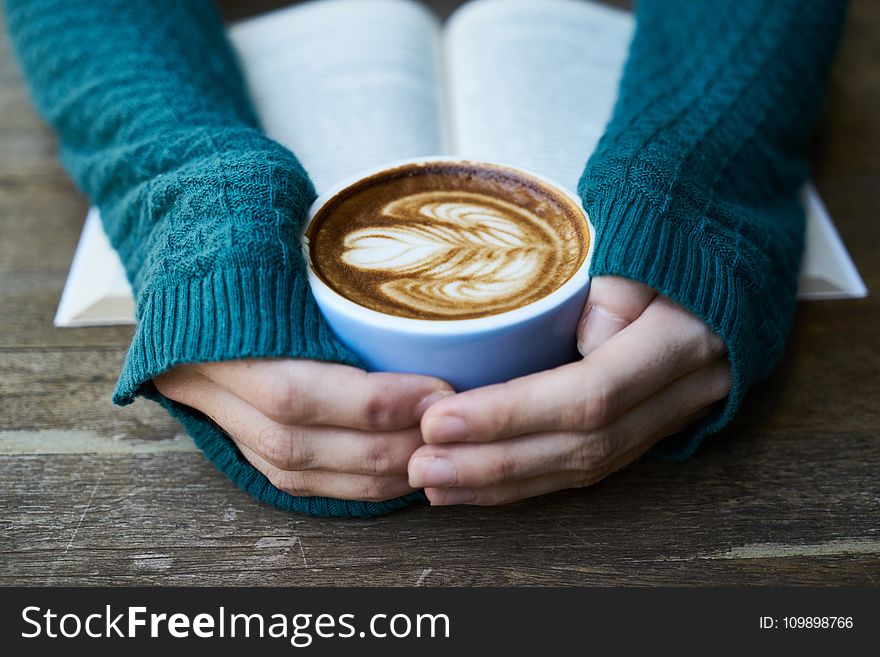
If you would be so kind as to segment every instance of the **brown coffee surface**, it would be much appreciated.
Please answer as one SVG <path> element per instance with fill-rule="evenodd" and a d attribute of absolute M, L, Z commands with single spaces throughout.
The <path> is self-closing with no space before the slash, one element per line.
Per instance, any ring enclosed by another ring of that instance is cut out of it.
<path fill-rule="evenodd" d="M 469 319 L 511 311 L 547 296 L 570 279 L 583 262 L 589 249 L 589 234 L 582 211 L 566 195 L 538 180 L 507 168 L 481 164 L 440 162 L 402 166 L 372 176 L 334 196 L 316 215 L 305 234 L 306 246 L 313 270 L 330 288 L 353 302 L 385 314 L 427 320 Z"/>

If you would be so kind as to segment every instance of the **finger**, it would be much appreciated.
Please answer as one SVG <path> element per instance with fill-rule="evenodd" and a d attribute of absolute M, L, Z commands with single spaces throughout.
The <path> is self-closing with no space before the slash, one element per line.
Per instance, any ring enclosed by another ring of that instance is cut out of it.
<path fill-rule="evenodd" d="M 592 481 L 587 481 L 575 473 L 561 472 L 532 477 L 479 488 L 425 488 L 425 493 L 432 506 L 442 506 L 463 504 L 481 506 L 486 506 L 506 504 L 566 489 L 583 487 L 595 483 L 604 476 Z"/>
<path fill-rule="evenodd" d="M 593 485 L 627 464 L 637 459 L 647 451 L 648 446 L 638 446 L 630 451 L 622 454 L 616 460 L 586 472 L 555 472 L 518 480 L 506 481 L 502 483 L 476 488 L 425 488 L 424 492 L 433 506 L 465 504 L 484 506 L 506 504 L 537 496 L 572 488 L 580 488 Z"/>
<path fill-rule="evenodd" d="M 724 350 L 723 344 L 702 321 L 664 297 L 657 297 L 637 320 L 581 361 L 495 385 L 464 392 L 438 401 L 427 410 L 421 421 L 422 435 L 426 443 L 491 441 L 523 434 L 550 431 L 592 431 L 609 424 L 629 408 L 688 372 L 717 358 Z"/>
<path fill-rule="evenodd" d="M 237 443 L 243 455 L 258 470 L 264 474 L 273 486 L 292 495 L 299 496 L 318 496 L 349 500 L 382 502 L 414 491 L 408 484 L 406 476 L 401 475 L 384 477 L 321 471 L 285 471 L 277 468 L 265 460 L 258 454 L 241 443 Z"/>
<path fill-rule="evenodd" d="M 710 415 L 721 402 L 711 403 L 696 411 L 675 419 L 655 433 L 655 439 L 651 441 L 655 443 L 664 438 L 678 433 L 684 429 L 696 423 Z"/>
<path fill-rule="evenodd" d="M 483 486 L 497 482 L 527 478 L 548 473 L 569 470 L 572 466 L 572 455 L 577 452 L 584 437 L 579 433 L 536 433 L 493 442 L 479 443 L 459 443 L 443 445 L 426 445 L 415 451 L 410 459 L 408 467 L 409 482 L 412 487 L 438 487 Z"/>
<path fill-rule="evenodd" d="M 586 474 L 570 472 L 553 473 L 477 488 L 425 488 L 424 492 L 433 506 L 457 505 L 462 504 L 485 506 L 506 504 L 567 489 L 586 487 L 594 484 L 643 455 L 650 448 L 650 443 L 641 446 L 630 452 L 624 454 L 620 460 L 593 470 Z M 701 410 L 680 426 L 684 426 L 707 413 Z M 670 429 L 664 435 L 671 435 L 679 429 Z"/>
<path fill-rule="evenodd" d="M 369 373 L 350 366 L 306 360 L 277 359 L 273 360 L 252 360 L 194 365 L 197 371 L 246 401 L 272 420 L 285 425 L 331 425 L 371 431 L 404 429 L 416 426 L 425 410 L 435 399 L 452 393 L 451 387 L 443 381 L 427 376 L 391 373 Z"/>
<path fill-rule="evenodd" d="M 648 446 L 639 446 L 622 454 L 615 460 L 586 472 L 568 471 L 548 473 L 523 479 L 506 481 L 497 484 L 474 488 L 425 488 L 424 492 L 433 506 L 465 504 L 484 506 L 506 504 L 541 495 L 572 488 L 580 488 L 595 484 L 622 467 L 636 460 L 647 451 Z"/>
<path fill-rule="evenodd" d="M 426 445 L 415 451 L 409 463 L 409 483 L 414 487 L 461 487 L 476 488 L 562 472 L 584 473 L 589 479 L 593 471 L 605 471 L 610 463 L 617 463 L 623 455 L 644 452 L 659 439 L 679 429 L 703 408 L 726 395 L 730 387 L 729 369 L 723 361 L 719 361 L 686 375 L 633 409 L 613 425 L 593 433 L 536 433 L 493 442 Z"/>
<path fill-rule="evenodd" d="M 169 397 L 205 413 L 238 442 L 245 445 L 274 467 L 286 471 L 322 470 L 346 473 L 374 475 L 405 475 L 410 455 L 423 443 L 418 428 L 394 432 L 365 432 L 335 427 L 297 427 L 282 425 L 267 418 L 254 408 L 227 390 L 192 371 L 179 387 L 167 391 Z"/>
<path fill-rule="evenodd" d="M 532 497 L 572 488 L 581 488 L 593 485 L 640 458 L 660 439 L 674 434 L 703 418 L 711 412 L 711 404 L 697 411 L 676 419 L 662 429 L 654 433 L 649 440 L 636 443 L 624 452 L 619 453 L 584 472 L 560 472 L 541 475 L 521 480 L 514 480 L 475 489 L 435 488 L 426 488 L 425 493 L 432 505 L 469 504 L 484 506 L 511 503 Z"/>
<path fill-rule="evenodd" d="M 657 294 L 655 290 L 641 283 L 620 277 L 612 276 L 602 276 L 591 279 L 588 298 L 578 328 L 577 336 L 579 352 L 585 356 L 638 318 Z"/>

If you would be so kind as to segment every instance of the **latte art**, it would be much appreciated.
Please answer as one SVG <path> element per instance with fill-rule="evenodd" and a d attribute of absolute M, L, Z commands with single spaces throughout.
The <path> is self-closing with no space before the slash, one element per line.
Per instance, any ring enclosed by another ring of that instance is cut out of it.
<path fill-rule="evenodd" d="M 440 163 L 428 165 L 407 166 L 374 175 L 332 198 L 314 217 L 304 238 L 313 271 L 336 292 L 356 303 L 387 314 L 420 319 L 449 320 L 474 318 L 514 310 L 548 295 L 570 278 L 584 261 L 590 243 L 582 211 L 567 196 L 526 175 L 490 165 L 471 166 L 467 163 Z"/>
<path fill-rule="evenodd" d="M 383 209 L 383 216 L 399 219 L 398 223 L 354 230 L 345 236 L 342 260 L 352 267 L 381 273 L 388 279 L 378 287 L 390 300 L 417 311 L 453 316 L 478 305 L 487 315 L 504 309 L 527 292 L 550 261 L 563 250 L 559 235 L 554 234 L 541 219 L 528 211 L 498 199 L 475 193 L 437 191 L 417 193 L 389 203 Z"/>

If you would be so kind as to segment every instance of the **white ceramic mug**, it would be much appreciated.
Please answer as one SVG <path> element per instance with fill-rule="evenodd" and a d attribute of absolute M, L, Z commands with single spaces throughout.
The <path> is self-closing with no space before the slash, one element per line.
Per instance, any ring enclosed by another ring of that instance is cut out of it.
<path fill-rule="evenodd" d="M 557 184 L 540 175 L 514 167 L 451 157 L 427 157 L 394 162 L 371 170 L 338 184 L 324 193 L 312 204 L 303 233 L 322 207 L 336 195 L 364 178 L 396 167 L 432 162 L 470 163 L 476 166 L 501 167 L 538 180 L 568 197 L 583 214 L 589 233 L 589 248 L 585 259 L 571 278 L 553 292 L 538 300 L 507 312 L 472 319 L 450 320 L 425 320 L 390 315 L 359 305 L 336 292 L 315 274 L 311 266 L 307 241 L 303 235 L 305 257 L 309 263 L 308 277 L 312 292 L 323 315 L 337 338 L 362 360 L 368 370 L 403 372 L 432 375 L 447 381 L 458 391 L 500 382 L 563 364 L 577 359 L 576 330 L 589 290 L 589 270 L 595 239 L 594 229 L 578 198 Z"/>

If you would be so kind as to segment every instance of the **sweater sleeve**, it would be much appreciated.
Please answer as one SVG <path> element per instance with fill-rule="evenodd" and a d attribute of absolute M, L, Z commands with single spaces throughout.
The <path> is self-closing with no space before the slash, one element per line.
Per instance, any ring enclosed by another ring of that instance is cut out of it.
<path fill-rule="evenodd" d="M 737 2 L 693 2 L 689 0 L 639 0 L 637 7 L 637 25 L 613 116 L 580 181 L 579 192 L 598 232 L 591 274 L 624 276 L 645 283 L 694 312 L 726 341 L 734 382 L 724 407 L 694 429 L 657 443 L 651 454 L 665 460 L 681 460 L 691 456 L 705 436 L 719 430 L 732 418 L 749 386 L 769 374 L 781 356 L 794 311 L 798 270 L 804 242 L 804 216 L 798 193 L 808 174 L 807 154 L 811 134 L 820 112 L 824 83 L 843 23 L 845 4 L 842 0 L 741 0 Z"/>
<path fill-rule="evenodd" d="M 279 490 L 245 460 L 229 438 L 205 416 L 159 395 L 150 379 L 179 363 L 258 357 L 290 357 L 358 364 L 356 358 L 337 342 L 321 318 L 308 288 L 298 237 L 301 219 L 315 195 L 309 179 L 294 155 L 261 132 L 221 19 L 210 1 L 177 0 L 69 2 L 65 0 L 6 0 L 4 5 L 11 39 L 38 110 L 59 134 L 61 161 L 82 191 L 99 207 L 107 234 L 121 258 L 136 296 L 137 324 L 113 401 L 129 405 L 139 394 L 156 400 L 181 421 L 203 452 L 238 485 L 266 503 L 318 515 L 375 516 L 419 498 L 418 493 L 380 504 L 291 496 Z"/>

